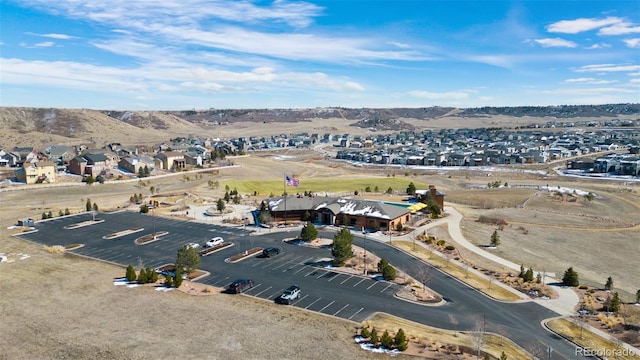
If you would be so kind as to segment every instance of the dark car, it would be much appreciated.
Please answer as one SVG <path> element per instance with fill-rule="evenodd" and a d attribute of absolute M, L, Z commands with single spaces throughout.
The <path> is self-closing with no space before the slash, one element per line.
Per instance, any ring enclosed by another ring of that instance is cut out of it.
<path fill-rule="evenodd" d="M 276 255 L 280 253 L 280 249 L 276 247 L 268 247 L 264 249 L 263 250 L 263 257 L 268 258 L 272 256 Z"/>
<path fill-rule="evenodd" d="M 228 287 L 227 291 L 230 293 L 234 293 L 236 294 L 244 292 L 246 289 L 251 288 L 254 286 L 254 281 L 250 279 L 238 279 L 231 283 Z"/>

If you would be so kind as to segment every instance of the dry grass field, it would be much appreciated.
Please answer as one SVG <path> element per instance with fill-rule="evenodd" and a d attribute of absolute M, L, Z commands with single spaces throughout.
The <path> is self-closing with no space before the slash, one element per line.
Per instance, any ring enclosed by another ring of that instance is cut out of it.
<path fill-rule="evenodd" d="M 507 224 L 500 233 L 502 243 L 497 251 L 506 258 L 533 268 L 561 274 L 568 266 L 574 266 L 583 281 L 602 284 L 610 274 L 618 287 L 630 294 L 640 288 L 636 259 L 640 258 L 640 230 L 630 225 L 639 223 L 640 187 L 581 180 L 569 181 L 553 176 L 542 180 L 539 175 L 523 173 L 501 173 L 499 178 L 512 184 L 558 185 L 590 191 L 598 196 L 592 201 L 563 201 L 532 189 L 469 190 L 470 185 L 487 185 L 485 173 L 384 168 L 367 168 L 329 162 L 317 153 L 306 150 L 229 159 L 239 167 L 187 179 L 180 175 L 169 178 L 145 180 L 145 184 L 134 183 L 37 189 L 0 193 L 0 253 L 9 254 L 14 263 L 0 263 L 0 308 L 4 324 L 0 328 L 0 358 L 88 358 L 146 359 L 183 357 L 190 358 L 315 358 L 322 353 L 323 357 L 377 359 L 385 357 L 360 350 L 351 339 L 358 324 L 270 304 L 248 297 L 211 296 L 193 297 L 177 292 L 161 293 L 149 289 L 114 287 L 111 280 L 124 274 L 124 269 L 66 255 L 47 253 L 37 246 L 12 237 L 7 228 L 20 218 L 29 216 L 38 219 L 44 211 L 58 212 L 67 208 L 72 212 L 82 211 L 88 197 L 102 209 L 126 207 L 131 194 L 150 195 L 150 187 L 159 188 L 162 195 L 174 194 L 176 199 L 186 192 L 212 198 L 222 196 L 225 186 L 236 181 L 281 181 L 284 173 L 297 175 L 304 184 L 344 178 L 348 188 L 368 177 L 396 180 L 400 191 L 410 182 L 435 185 L 447 193 L 447 201 L 459 201 L 467 205 L 456 206 L 465 216 L 463 233 L 473 242 L 486 245 L 495 226 L 475 222 L 482 215 L 503 217 Z M 485 268 L 492 268 L 480 258 L 463 252 L 462 256 Z M 447 240 L 446 230 L 437 227 L 432 234 Z M 219 181 L 219 189 L 208 188 L 209 180 Z M 248 203 L 259 202 L 259 196 L 247 198 Z M 29 258 L 19 261 L 19 254 L 30 254 Z M 327 189 L 309 189 L 321 193 Z"/>

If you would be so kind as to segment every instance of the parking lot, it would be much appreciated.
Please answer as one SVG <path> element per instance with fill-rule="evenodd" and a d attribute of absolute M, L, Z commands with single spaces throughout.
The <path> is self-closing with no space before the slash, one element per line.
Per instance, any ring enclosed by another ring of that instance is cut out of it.
<path fill-rule="evenodd" d="M 70 252 L 126 267 L 127 265 L 156 267 L 174 263 L 177 252 L 183 245 L 194 242 L 203 246 L 205 242 L 213 237 L 220 236 L 233 245 L 201 258 L 200 269 L 211 273 L 198 282 L 222 288 L 239 278 L 250 278 L 254 280 L 254 286 L 243 293 L 252 296 L 273 301 L 290 285 L 296 284 L 302 288 L 300 297 L 290 305 L 359 322 L 370 316 L 377 309 L 367 305 L 363 293 L 376 298 L 397 301 L 393 296 L 398 290 L 397 284 L 358 275 L 341 273 L 326 267 L 331 257 L 330 250 L 290 244 L 283 242 L 284 238 L 295 236 L 289 233 L 270 233 L 263 229 L 261 235 L 250 235 L 249 231 L 240 226 L 236 228 L 191 222 L 181 220 L 128 212 L 97 213 L 94 220 L 105 220 L 91 225 L 70 229 L 64 227 L 94 219 L 91 214 L 62 217 L 36 223 L 37 232 L 21 236 L 26 239 L 46 246 L 80 244 L 84 246 Z M 229 262 L 229 258 L 252 248 L 274 246 L 282 249 L 281 253 L 270 258 L 256 255 L 234 263 Z M 144 245 L 135 245 L 135 239 L 153 232 L 168 232 L 156 240 Z M 115 233 L 136 228 L 144 229 L 134 233 L 110 239 L 103 238 Z"/>

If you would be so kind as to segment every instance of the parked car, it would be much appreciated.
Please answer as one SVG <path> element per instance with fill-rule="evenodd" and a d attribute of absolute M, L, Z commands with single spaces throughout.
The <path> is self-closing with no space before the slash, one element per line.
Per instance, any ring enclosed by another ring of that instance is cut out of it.
<path fill-rule="evenodd" d="M 197 249 L 201 246 L 197 243 L 195 243 L 191 242 L 193 243 L 189 243 L 188 242 L 187 247 L 195 249 Z"/>
<path fill-rule="evenodd" d="M 267 247 L 263 249 L 263 257 L 268 258 L 272 256 L 277 255 L 281 252 L 280 248 L 274 247 Z"/>
<path fill-rule="evenodd" d="M 245 290 L 253 287 L 254 285 L 254 281 L 250 279 L 237 279 L 229 285 L 227 289 L 229 293 L 234 293 L 236 294 L 244 292 Z"/>
<path fill-rule="evenodd" d="M 211 247 L 222 244 L 224 241 L 225 240 L 221 237 L 215 237 L 210 240 L 206 242 L 205 246 L 207 247 Z"/>
<path fill-rule="evenodd" d="M 283 304 L 290 304 L 296 299 L 300 298 L 300 287 L 296 285 L 292 285 L 283 292 L 281 296 L 277 299 L 277 302 Z"/>

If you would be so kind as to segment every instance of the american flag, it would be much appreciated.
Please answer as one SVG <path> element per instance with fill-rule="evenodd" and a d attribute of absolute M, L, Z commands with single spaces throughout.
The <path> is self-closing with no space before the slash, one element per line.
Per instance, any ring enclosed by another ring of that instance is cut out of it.
<path fill-rule="evenodd" d="M 287 175 L 285 175 L 285 182 L 287 186 L 292 186 L 296 187 L 299 186 L 299 179 L 290 177 Z"/>

